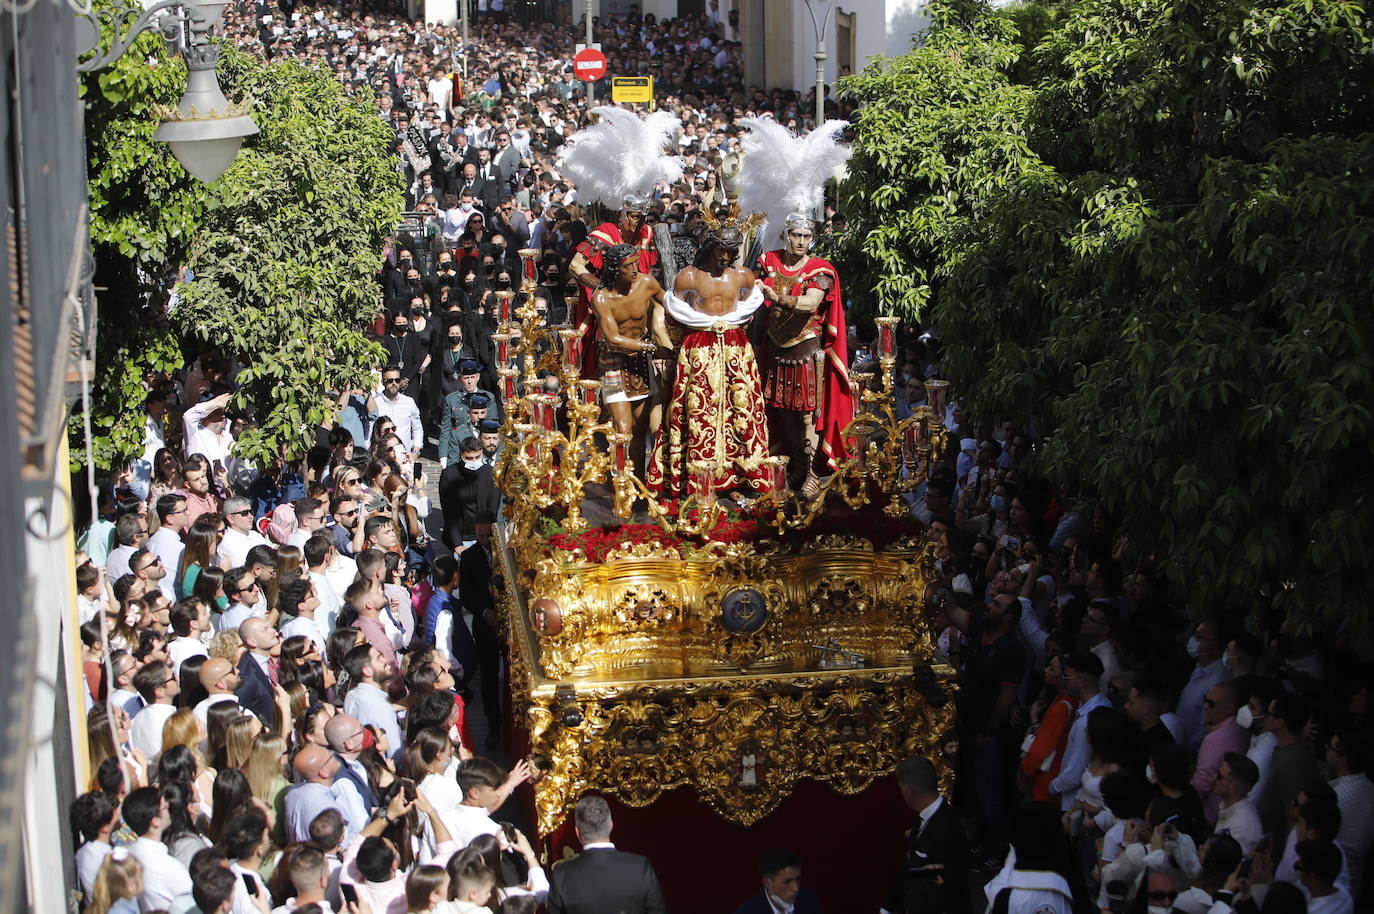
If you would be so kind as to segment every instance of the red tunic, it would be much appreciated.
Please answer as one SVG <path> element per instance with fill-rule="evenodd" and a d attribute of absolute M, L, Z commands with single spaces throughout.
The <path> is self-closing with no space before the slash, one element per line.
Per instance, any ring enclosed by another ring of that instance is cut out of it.
<path fill-rule="evenodd" d="M 591 307 L 592 291 L 579 283 L 577 303 L 571 325 L 583 331 L 582 363 L 581 372 L 583 378 L 598 378 L 596 348 L 598 322 Z M 599 275 L 604 263 L 603 253 L 611 247 L 624 243 L 618 223 L 608 221 L 598 225 L 576 249 L 576 253 L 582 254 L 591 270 Z M 657 261 L 657 254 L 653 246 L 653 233 L 651 227 L 646 224 L 641 226 L 638 242 L 640 272 L 648 274 Z"/>
<path fill-rule="evenodd" d="M 843 431 L 853 418 L 854 404 L 848 373 L 847 331 L 838 275 L 832 264 L 822 258 L 809 257 L 797 268 L 785 267 L 782 250 L 767 251 L 760 257 L 756 270 L 764 284 L 776 289 L 781 283 L 789 294 L 801 296 L 812 288 L 822 288 L 826 293 L 815 315 L 820 335 L 819 347 L 825 354 L 823 392 L 816 427 L 820 451 L 817 463 L 835 472 L 839 460 L 848 456 Z M 776 369 L 774 348 L 765 331 L 760 363 L 770 408 L 802 409 L 813 408 L 809 397 L 788 396 L 786 392 L 793 389 Z"/>

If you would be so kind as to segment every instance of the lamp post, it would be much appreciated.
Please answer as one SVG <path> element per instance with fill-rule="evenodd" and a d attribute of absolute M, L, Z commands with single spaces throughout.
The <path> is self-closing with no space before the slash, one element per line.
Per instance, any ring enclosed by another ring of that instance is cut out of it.
<path fill-rule="evenodd" d="M 469 30 L 469 10 L 470 0 L 459 0 L 461 7 L 462 49 L 462 74 L 463 90 L 466 94 L 470 90 L 467 84 L 468 78 Z"/>
<path fill-rule="evenodd" d="M 585 0 L 584 10 L 585 42 L 587 48 L 591 48 L 594 44 L 593 13 L 593 0 Z M 587 110 L 589 111 L 594 104 L 594 81 L 589 80 L 584 82 L 586 95 Z"/>
<path fill-rule="evenodd" d="M 825 63 L 827 56 L 825 46 L 825 36 L 836 7 L 839 0 L 806 0 L 807 8 L 812 20 L 816 43 L 815 59 L 816 67 L 816 109 L 814 129 L 819 129 L 825 118 L 824 105 Z M 816 220 L 818 227 L 825 223 L 824 199 L 817 205 Z"/>
<path fill-rule="evenodd" d="M 806 0 L 806 4 L 812 20 L 816 43 L 815 59 L 816 67 L 816 110 L 815 125 L 818 129 L 824 119 L 824 103 L 825 63 L 827 56 L 825 45 L 825 36 L 836 7 L 839 0 Z"/>
<path fill-rule="evenodd" d="M 114 25 L 114 39 L 110 49 L 78 64 L 77 69 L 85 73 L 102 69 L 121 57 L 139 35 L 150 28 L 158 28 L 171 51 L 181 53 L 188 65 L 188 86 L 175 111 L 168 114 L 153 137 L 169 144 L 171 151 L 188 172 L 206 184 L 217 180 L 234 160 L 244 138 L 259 132 L 249 113 L 250 105 L 229 103 L 220 88 L 215 71 L 220 49 L 209 41 L 209 33 L 220 23 L 228 0 L 163 0 L 144 9 L 122 5 L 102 15 Z M 93 10 L 81 15 L 89 30 L 87 41 L 93 48 L 100 33 L 100 16 Z"/>

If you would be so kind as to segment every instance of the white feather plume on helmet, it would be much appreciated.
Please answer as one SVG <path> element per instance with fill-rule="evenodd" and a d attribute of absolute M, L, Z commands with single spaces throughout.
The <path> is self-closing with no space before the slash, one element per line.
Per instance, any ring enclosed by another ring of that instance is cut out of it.
<path fill-rule="evenodd" d="M 814 214 L 822 202 L 825 184 L 834 171 L 849 158 L 852 149 L 838 141 L 837 136 L 849 123 L 843 120 L 827 120 L 818 128 L 803 136 L 797 136 L 770 118 L 740 118 L 738 123 L 750 130 L 741 140 L 743 161 L 735 180 L 741 210 L 767 215 L 768 232 L 781 232 L 788 223 L 803 223 L 814 228 Z"/>
<path fill-rule="evenodd" d="M 647 208 L 648 198 L 657 184 L 677 182 L 683 175 L 683 163 L 679 157 L 666 155 L 664 150 L 680 126 L 680 120 L 668 112 L 659 110 L 641 118 L 628 109 L 611 106 L 599 106 L 591 110 L 601 121 L 575 133 L 559 152 L 558 165 L 561 174 L 576 185 L 579 201 L 599 202 L 611 209 Z"/>

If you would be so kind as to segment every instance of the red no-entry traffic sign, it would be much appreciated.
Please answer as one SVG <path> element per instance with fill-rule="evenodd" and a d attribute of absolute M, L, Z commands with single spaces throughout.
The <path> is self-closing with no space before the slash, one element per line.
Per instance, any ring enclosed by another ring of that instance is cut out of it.
<path fill-rule="evenodd" d="M 590 82 L 599 80 L 606 75 L 608 68 L 607 58 L 602 52 L 594 48 L 587 47 L 577 53 L 573 59 L 573 67 L 575 76 L 579 79 Z"/>

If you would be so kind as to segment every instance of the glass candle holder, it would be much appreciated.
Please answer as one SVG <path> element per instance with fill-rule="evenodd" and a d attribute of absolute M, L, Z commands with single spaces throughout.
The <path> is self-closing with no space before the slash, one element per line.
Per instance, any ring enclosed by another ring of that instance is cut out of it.
<path fill-rule="evenodd" d="M 578 381 L 579 394 L 582 403 L 588 406 L 596 406 L 599 402 L 599 393 L 601 386 L 601 381 L 593 379 L 582 379 Z"/>
<path fill-rule="evenodd" d="M 689 468 L 691 479 L 690 492 L 704 498 L 713 495 L 716 489 L 716 468 L 713 461 L 691 461 Z"/>
<path fill-rule="evenodd" d="M 879 354 L 882 359 L 892 359 L 895 343 L 895 329 L 900 320 L 896 316 L 889 316 L 876 317 L 875 321 L 879 329 Z"/>
<path fill-rule="evenodd" d="M 857 372 L 850 375 L 850 379 L 851 391 L 855 397 L 861 399 L 869 384 L 872 378 L 872 373 L 866 372 Z"/>
<path fill-rule="evenodd" d="M 512 318 L 512 313 L 514 293 L 509 291 L 500 291 L 495 293 L 498 303 L 498 319 L 499 323 L 504 324 L 509 323 Z"/>
<path fill-rule="evenodd" d="M 527 248 L 518 251 L 522 264 L 522 274 L 526 284 L 531 288 L 537 286 L 537 260 L 540 253 L 539 249 Z"/>
<path fill-rule="evenodd" d="M 615 433 L 611 435 L 614 471 L 618 475 L 624 473 L 628 465 L 628 452 L 631 436 L 624 433 Z"/>
<path fill-rule="evenodd" d="M 499 332 L 491 335 L 497 347 L 497 367 L 506 366 L 510 359 L 510 344 L 513 338 L 509 333 Z"/>
<path fill-rule="evenodd" d="M 503 399 L 508 402 L 514 400 L 517 394 L 516 383 L 516 370 L 506 367 L 502 367 L 497 370 L 501 378 Z"/>
<path fill-rule="evenodd" d="M 940 422 L 944 421 L 949 382 L 943 380 L 934 379 L 928 380 L 924 384 L 927 396 L 927 404 L 933 412 L 935 421 Z"/>
<path fill-rule="evenodd" d="M 775 500 L 783 500 L 788 489 L 787 480 L 787 472 L 788 458 L 781 456 L 771 456 L 765 461 L 768 467 L 772 490 Z"/>
<path fill-rule="evenodd" d="M 580 370 L 582 350 L 583 335 L 581 329 L 564 329 L 559 334 L 563 342 L 564 370 L 570 374 L 575 374 Z"/>

